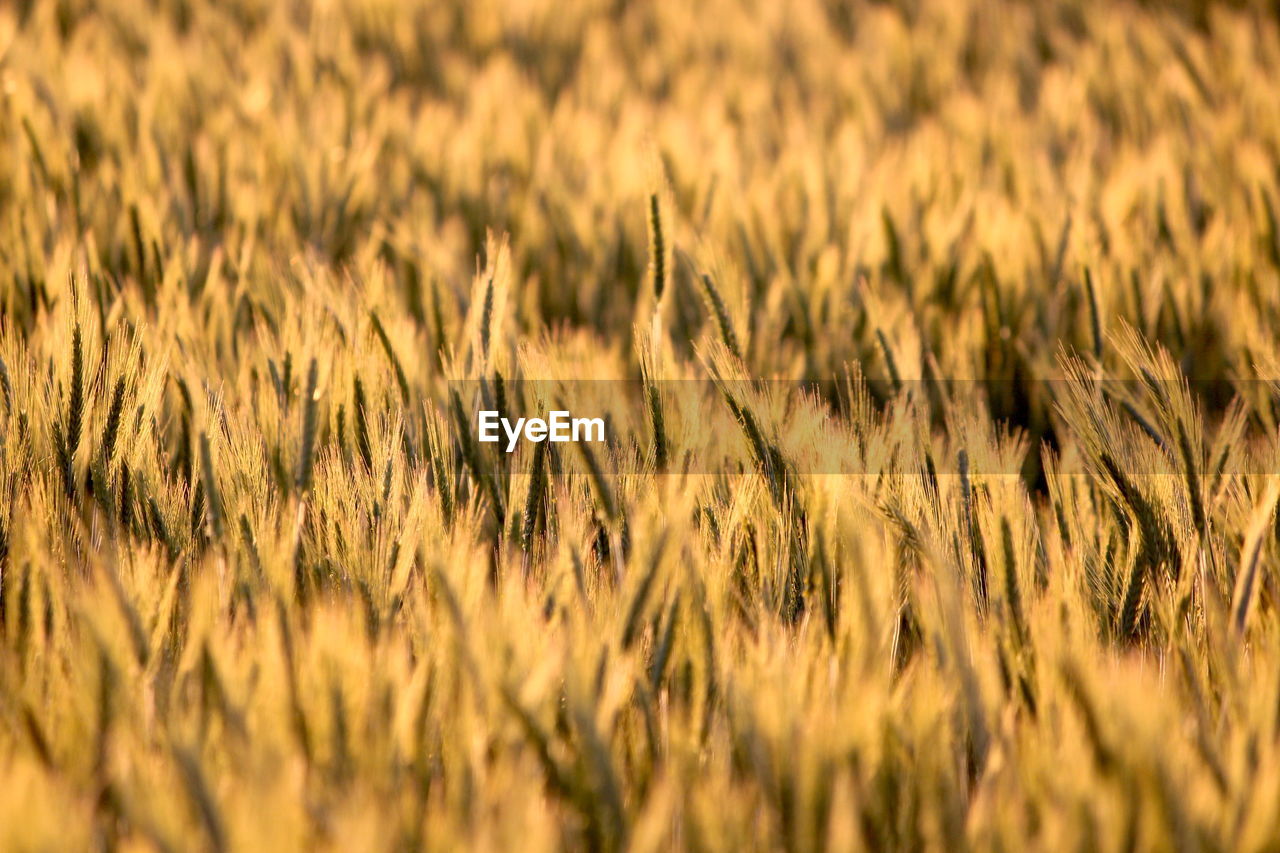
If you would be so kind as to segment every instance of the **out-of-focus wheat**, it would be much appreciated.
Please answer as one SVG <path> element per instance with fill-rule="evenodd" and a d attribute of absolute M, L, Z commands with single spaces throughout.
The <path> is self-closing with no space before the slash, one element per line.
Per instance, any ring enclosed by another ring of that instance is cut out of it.
<path fill-rule="evenodd" d="M 1269 849 L 1280 845 L 1280 587 L 1276 584 L 1280 347 L 1280 36 L 1275 13 L 1252 3 L 955 2 L 607 3 L 594 0 L 26 1 L 0 6 L 0 850 L 39 849 Z M 606 403 L 614 388 L 531 386 L 563 378 L 636 382 L 644 397 L 633 416 L 612 412 L 607 443 L 503 450 L 475 440 L 474 408 L 519 411 L 572 391 Z"/>

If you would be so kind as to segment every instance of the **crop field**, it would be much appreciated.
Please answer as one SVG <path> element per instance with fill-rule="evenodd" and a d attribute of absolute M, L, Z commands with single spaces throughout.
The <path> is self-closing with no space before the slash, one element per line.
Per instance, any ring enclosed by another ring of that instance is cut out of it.
<path fill-rule="evenodd" d="M 1270 4 L 1080 0 L 313 0 L 17 0 L 0 3 L 0 851 L 782 850 L 1261 851 L 1280 847 L 1280 17 Z M 572 425 L 567 442 L 496 431 L 507 415 Z"/>

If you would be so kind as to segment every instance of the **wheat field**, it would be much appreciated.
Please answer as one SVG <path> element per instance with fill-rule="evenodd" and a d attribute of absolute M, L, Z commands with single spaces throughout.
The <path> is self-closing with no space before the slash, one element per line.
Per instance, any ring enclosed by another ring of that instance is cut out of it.
<path fill-rule="evenodd" d="M 1280 850 L 1280 17 L 1268 5 L 1077 0 L 698 0 L 28 0 L 0 4 L 0 851 L 555 850 Z M 476 440 L 476 411 L 540 411 L 557 403 L 609 414 L 605 442 L 506 448 Z"/>

